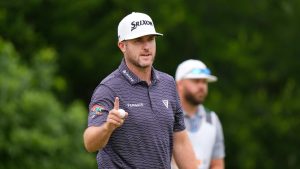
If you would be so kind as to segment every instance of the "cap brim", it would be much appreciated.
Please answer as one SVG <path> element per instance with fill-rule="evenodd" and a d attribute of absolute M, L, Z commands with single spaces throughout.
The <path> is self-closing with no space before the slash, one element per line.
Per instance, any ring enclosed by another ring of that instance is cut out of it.
<path fill-rule="evenodd" d="M 159 36 L 163 36 L 163 34 L 155 32 L 154 33 L 140 34 L 138 34 L 126 37 L 123 39 L 118 41 L 120 42 L 126 40 L 130 40 L 138 38 L 143 36 L 152 35 Z"/>
<path fill-rule="evenodd" d="M 217 81 L 217 77 L 212 75 L 188 75 L 182 78 L 183 79 L 206 79 L 208 83 L 209 82 L 213 82 Z"/>

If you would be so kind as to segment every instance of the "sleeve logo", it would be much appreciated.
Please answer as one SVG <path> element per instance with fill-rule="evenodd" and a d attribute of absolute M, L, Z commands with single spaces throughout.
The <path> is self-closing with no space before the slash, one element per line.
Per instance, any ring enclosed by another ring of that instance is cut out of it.
<path fill-rule="evenodd" d="M 94 104 L 96 105 L 92 106 L 90 114 L 91 119 L 92 118 L 96 118 L 94 117 L 99 116 L 103 114 L 103 110 L 105 110 L 104 107 L 97 104 Z"/>

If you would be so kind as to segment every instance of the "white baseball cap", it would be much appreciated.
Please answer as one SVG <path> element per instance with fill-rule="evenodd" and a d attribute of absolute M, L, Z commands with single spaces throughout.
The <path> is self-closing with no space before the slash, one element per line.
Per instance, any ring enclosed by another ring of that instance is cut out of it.
<path fill-rule="evenodd" d="M 213 82 L 217 81 L 217 77 L 212 75 L 210 71 L 204 63 L 198 60 L 189 59 L 181 63 L 177 68 L 175 77 L 176 81 L 178 81 L 184 79 L 207 79 L 208 82 Z"/>
<path fill-rule="evenodd" d="M 132 12 L 132 13 L 123 18 L 120 22 L 118 26 L 118 41 L 120 42 L 124 40 L 128 40 L 137 38 L 142 36 L 149 35 L 154 35 L 161 36 L 164 34 L 158 33 L 156 32 L 153 21 L 152 20 L 147 14 L 135 12 Z"/>

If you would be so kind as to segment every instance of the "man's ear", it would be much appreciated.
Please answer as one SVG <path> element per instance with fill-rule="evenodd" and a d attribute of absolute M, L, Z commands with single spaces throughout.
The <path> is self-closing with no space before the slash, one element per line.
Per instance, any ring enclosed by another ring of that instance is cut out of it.
<path fill-rule="evenodd" d="M 178 91 L 184 90 L 183 89 L 183 80 L 178 80 L 180 81 L 176 81 L 176 86 Z"/>
<path fill-rule="evenodd" d="M 126 47 L 125 49 L 126 45 L 125 42 L 118 42 L 118 46 L 123 53 L 126 51 Z"/>

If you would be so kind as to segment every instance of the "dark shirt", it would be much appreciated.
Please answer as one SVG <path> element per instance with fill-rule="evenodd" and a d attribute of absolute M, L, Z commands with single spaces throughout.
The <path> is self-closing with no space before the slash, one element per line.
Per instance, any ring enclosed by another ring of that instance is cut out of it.
<path fill-rule="evenodd" d="M 144 81 L 142 81 L 127 68 L 124 58 L 118 69 L 113 72 L 100 83 L 95 90 L 89 106 L 90 111 L 88 121 L 88 126 L 100 126 L 106 121 L 109 110 L 113 109 L 115 97 L 119 97 L 120 103 L 120 108 L 128 112 L 128 116 L 123 125 L 115 130 L 111 136 L 106 146 L 98 152 L 97 156 L 98 168 L 130 168 L 147 169 L 151 168 L 160 169 L 166 169 L 170 168 L 170 164 L 173 147 L 173 132 L 181 131 L 185 129 L 183 113 L 180 104 L 174 79 L 170 75 L 156 70 L 152 67 L 151 86 Z M 96 115 L 92 112 L 95 105 L 101 107 L 101 115 Z"/>

